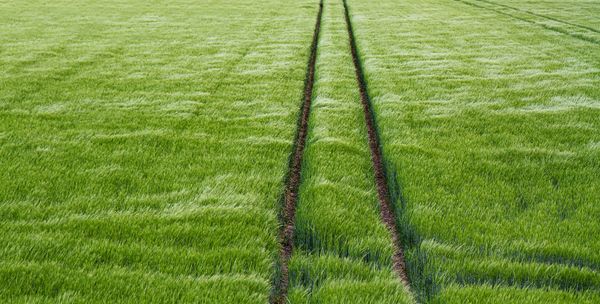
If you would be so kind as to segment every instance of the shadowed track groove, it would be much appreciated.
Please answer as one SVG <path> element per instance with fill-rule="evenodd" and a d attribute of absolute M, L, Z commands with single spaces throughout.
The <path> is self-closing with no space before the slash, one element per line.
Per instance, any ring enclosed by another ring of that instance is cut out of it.
<path fill-rule="evenodd" d="M 354 63 L 356 77 L 364 113 L 372 162 L 380 209 L 381 217 L 386 227 L 390 232 L 392 238 L 394 254 L 392 258 L 394 271 L 396 272 L 406 289 L 410 291 L 410 281 L 407 272 L 403 248 L 401 242 L 400 234 L 396 225 L 396 219 L 388 185 L 384 163 L 383 154 L 380 146 L 376 123 L 370 99 L 368 95 L 367 86 L 358 52 L 348 6 L 346 0 L 343 0 L 344 11 L 353 63 Z"/>
<path fill-rule="evenodd" d="M 289 286 L 289 262 L 293 249 L 293 244 L 296 208 L 300 183 L 304 150 L 307 137 L 315 74 L 317 52 L 323 8 L 323 1 L 321 0 L 319 6 L 307 68 L 303 99 L 293 149 L 289 164 L 285 187 L 282 199 L 283 203 L 281 213 L 281 219 L 282 227 L 280 231 L 280 251 L 279 255 L 278 268 L 274 278 L 270 300 L 270 303 L 277 304 L 282 304 L 286 302 L 287 291 Z"/>

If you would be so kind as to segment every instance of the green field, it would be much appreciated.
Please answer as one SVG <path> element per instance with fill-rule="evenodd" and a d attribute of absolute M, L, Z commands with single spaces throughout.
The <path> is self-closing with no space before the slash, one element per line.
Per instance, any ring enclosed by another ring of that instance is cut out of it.
<path fill-rule="evenodd" d="M 0 303 L 267 303 L 277 290 L 282 242 L 282 202 L 297 137 L 319 0 L 148 1 L 132 0 L 28 1 L 0 0 Z M 352 58 L 343 0 L 323 0 L 314 82 L 295 213 L 287 302 L 299 303 L 600 303 L 600 0 L 405 0 L 346 0 L 373 111 L 395 213 L 395 228 L 401 236 L 410 287 L 404 286 L 392 262 L 395 247 L 382 219 L 366 123 Z"/>
<path fill-rule="evenodd" d="M 317 6 L 311 1 L 268 1 L 256 2 L 210 2 L 80 1 L 76 8 L 70 1 L 6 2 L 1 3 L 0 110 L 0 298 L 16 302 L 214 302 L 246 303 L 267 302 L 277 247 L 277 201 L 285 171 L 301 97 L 306 60 Z"/>
<path fill-rule="evenodd" d="M 307 147 L 305 151 L 305 163 L 296 219 L 296 250 L 290 262 L 291 280 L 290 303 L 403 303 L 408 297 L 392 270 L 391 261 L 392 252 L 390 236 L 379 219 L 377 204 L 363 115 L 355 79 L 351 56 L 348 50 L 346 26 L 343 15 L 344 11 L 341 1 L 325 2 L 317 63 L 317 70 Z"/>
<path fill-rule="evenodd" d="M 390 167 L 402 192 L 400 225 L 405 234 L 413 276 L 423 297 L 437 303 L 452 302 L 463 297 L 485 299 L 490 302 L 571 302 L 573 297 L 584 302 L 599 302 L 600 278 L 600 131 L 600 50 L 598 45 L 497 13 L 458 2 L 416 1 L 369 4 L 351 0 L 358 37 L 373 100 L 379 119 L 383 145 Z M 570 297 L 547 296 L 559 292 L 573 293 Z M 531 290 L 527 294 L 514 288 Z"/>

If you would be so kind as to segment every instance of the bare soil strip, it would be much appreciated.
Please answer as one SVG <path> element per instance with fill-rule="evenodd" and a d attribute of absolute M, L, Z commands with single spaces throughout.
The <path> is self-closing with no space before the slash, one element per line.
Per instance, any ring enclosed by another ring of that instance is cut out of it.
<path fill-rule="evenodd" d="M 589 37 L 575 33 L 572 33 L 566 30 L 560 28 L 549 26 L 545 24 L 541 24 L 523 17 L 521 17 L 489 7 L 487 7 L 470 2 L 462 0 L 453 0 L 458 2 L 474 7 L 481 9 L 492 11 L 498 14 L 506 16 L 522 21 L 541 27 L 545 29 L 567 35 L 574 38 L 584 41 L 600 45 L 600 40 L 595 39 L 591 37 Z M 481 1 L 485 3 L 490 3 Z"/>
<path fill-rule="evenodd" d="M 389 192 L 385 168 L 374 116 L 361 63 L 356 44 L 348 7 L 346 0 L 343 0 L 346 21 L 351 51 L 358 85 L 366 123 L 368 135 L 368 139 L 374 171 L 376 186 L 380 205 L 380 209 L 382 220 L 391 234 L 394 249 L 393 262 L 393 267 L 405 287 L 410 291 L 410 284 L 407 272 L 405 260 L 399 232 L 396 225 L 396 219 Z"/>
<path fill-rule="evenodd" d="M 285 303 L 289 282 L 289 270 L 288 265 L 293 249 L 293 243 L 295 220 L 296 207 L 298 199 L 298 193 L 301 180 L 301 169 L 304 151 L 308 130 L 308 125 L 312 100 L 313 87 L 314 83 L 317 51 L 323 8 L 323 2 L 321 0 L 319 4 L 319 8 L 312 41 L 305 82 L 303 102 L 298 122 L 297 131 L 294 143 L 293 154 L 290 159 L 287 176 L 286 185 L 283 195 L 283 204 L 281 213 L 282 221 L 282 228 L 280 232 L 280 241 L 281 247 L 279 255 L 278 270 L 274 278 L 273 287 L 270 299 L 270 303 L 277 304 L 281 304 Z"/>

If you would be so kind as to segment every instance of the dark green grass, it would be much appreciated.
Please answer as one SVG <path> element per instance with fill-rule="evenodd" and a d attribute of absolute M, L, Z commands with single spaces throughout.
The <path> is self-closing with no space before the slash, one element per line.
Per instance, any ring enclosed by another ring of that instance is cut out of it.
<path fill-rule="evenodd" d="M 305 68 L 317 5 L 312 1 L 201 1 L 150 2 L 138 1 L 26 1 L 7 1 L 0 3 L 0 215 L 0 300 L 29 302 L 136 302 L 265 303 L 277 253 L 277 201 L 282 185 L 301 98 Z"/>
<path fill-rule="evenodd" d="M 449 303 L 497 304 L 512 303 L 546 303 L 550 304 L 569 303 L 591 304 L 600 302 L 600 296 L 596 293 L 589 291 L 578 293 L 566 291 L 547 289 L 523 289 L 510 287 L 486 285 L 474 286 L 470 286 L 450 285 L 442 291 L 442 293 L 431 302 L 436 304 Z"/>
<path fill-rule="evenodd" d="M 302 182 L 296 216 L 295 249 L 290 262 L 290 283 L 289 300 L 293 303 L 412 303 L 412 297 L 407 293 L 396 274 L 392 270 L 392 245 L 391 236 L 380 219 L 374 179 L 367 141 L 366 128 L 351 57 L 341 1 L 325 1 L 316 68 L 316 81 L 302 176 Z"/>
<path fill-rule="evenodd" d="M 550 299 L 557 303 L 594 302 L 600 289 L 600 223 L 600 132 L 600 54 L 596 44 L 489 10 L 454 1 L 417 1 L 365 3 L 350 0 L 351 12 L 370 90 L 374 103 L 390 174 L 402 191 L 398 201 L 400 220 L 414 287 L 423 302 L 460 303 L 464 301 L 514 302 L 527 303 Z"/>

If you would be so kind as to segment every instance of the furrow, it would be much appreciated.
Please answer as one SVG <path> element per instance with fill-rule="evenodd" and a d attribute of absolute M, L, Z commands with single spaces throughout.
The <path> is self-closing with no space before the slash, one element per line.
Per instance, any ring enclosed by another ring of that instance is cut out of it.
<path fill-rule="evenodd" d="M 293 152 L 291 156 L 288 169 L 287 178 L 282 200 L 283 202 L 281 213 L 281 219 L 282 227 L 280 231 L 280 251 L 277 271 L 275 275 L 270 299 L 270 303 L 284 303 L 286 296 L 289 283 L 289 262 L 293 248 L 293 241 L 295 221 L 296 206 L 298 199 L 298 193 L 301 180 L 301 170 L 305 145 L 308 131 L 308 124 L 310 112 L 315 75 L 315 70 L 318 44 L 323 8 L 323 2 L 320 0 L 311 46 L 311 49 L 307 67 L 303 101 L 297 127 L 297 131 L 294 143 Z"/>
<path fill-rule="evenodd" d="M 352 58 L 354 64 L 356 77 L 364 113 L 365 121 L 367 129 L 368 139 L 378 197 L 380 205 L 381 218 L 391 235 L 394 249 L 393 260 L 393 267 L 405 287 L 410 291 L 410 281 L 407 272 L 403 248 L 401 242 L 400 235 L 396 225 L 396 219 L 393 206 L 390 197 L 382 153 L 377 132 L 376 122 L 367 89 L 367 84 L 365 80 L 352 26 L 347 0 L 343 0 L 346 21 Z"/>

